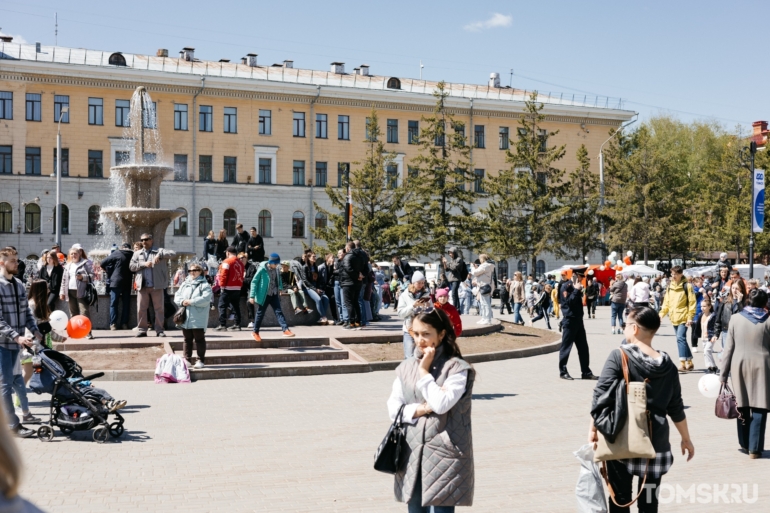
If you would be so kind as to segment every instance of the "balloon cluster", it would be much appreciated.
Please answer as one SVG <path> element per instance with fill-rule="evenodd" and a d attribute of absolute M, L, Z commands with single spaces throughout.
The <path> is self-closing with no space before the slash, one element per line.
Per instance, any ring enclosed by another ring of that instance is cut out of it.
<path fill-rule="evenodd" d="M 58 335 L 63 338 L 81 339 L 87 336 L 91 332 L 92 326 L 90 321 L 87 317 L 80 315 L 73 316 L 71 319 L 68 319 L 67 314 L 62 311 L 58 310 L 51 313 L 49 320 L 52 330 Z"/>

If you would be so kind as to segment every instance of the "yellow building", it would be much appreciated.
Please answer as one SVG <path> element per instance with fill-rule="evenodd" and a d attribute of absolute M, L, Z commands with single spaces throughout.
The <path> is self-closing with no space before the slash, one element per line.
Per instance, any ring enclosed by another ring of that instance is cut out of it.
<path fill-rule="evenodd" d="M 202 252 L 201 236 L 210 230 L 233 229 L 235 222 L 258 227 L 269 240 L 266 249 L 294 257 L 311 238 L 307 222 L 319 223 L 311 203 L 329 204 L 321 185 L 339 185 L 339 166 L 364 158 L 366 121 L 373 105 L 378 111 L 387 150 L 395 152 L 399 182 L 418 148 L 409 141 L 434 106 L 435 82 L 373 74 L 366 64 L 347 72 L 343 63 L 332 63 L 330 71 L 296 69 L 290 60 L 273 66 L 258 65 L 256 55 L 250 54 L 237 63 L 196 60 L 193 49 L 184 49 L 178 57 L 136 55 L 56 47 L 0 42 L 0 244 L 16 245 L 25 256 L 51 244 L 55 195 L 54 171 L 57 123 L 63 105 L 70 107 L 61 122 L 63 170 L 64 247 L 77 241 L 90 248 L 113 240 L 97 233 L 100 206 L 116 203 L 110 197 L 109 169 L 134 149 L 123 140 L 123 126 L 132 93 L 137 86 L 145 85 L 156 105 L 156 123 L 163 147 L 162 161 L 178 168 L 177 177 L 162 184 L 161 197 L 162 208 L 184 208 L 189 214 L 170 227 L 166 244 L 180 250 Z M 485 85 L 448 84 L 450 112 L 466 124 L 466 135 L 473 138 L 472 168 L 485 175 L 506 167 L 505 156 L 509 137 L 514 140 L 527 92 L 500 86 L 494 73 Z M 546 117 L 544 129 L 560 131 L 548 144 L 567 144 L 567 154 L 561 165 L 568 170 L 576 168 L 575 152 L 581 143 L 587 145 L 595 169 L 600 145 L 607 139 L 609 130 L 632 118 L 634 112 L 623 110 L 618 100 L 560 95 L 540 96 Z"/>

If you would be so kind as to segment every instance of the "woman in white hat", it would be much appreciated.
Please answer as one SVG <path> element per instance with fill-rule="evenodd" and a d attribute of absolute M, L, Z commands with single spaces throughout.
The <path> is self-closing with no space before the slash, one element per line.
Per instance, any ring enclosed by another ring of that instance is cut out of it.
<path fill-rule="evenodd" d="M 415 271 L 412 276 L 411 282 L 405 290 L 399 296 L 397 311 L 399 316 L 404 319 L 403 326 L 403 347 L 405 360 L 412 357 L 415 349 L 415 342 L 410 332 L 414 315 L 413 308 L 415 302 L 419 299 L 429 297 L 429 291 L 426 287 L 426 282 L 424 274 L 420 271 Z"/>

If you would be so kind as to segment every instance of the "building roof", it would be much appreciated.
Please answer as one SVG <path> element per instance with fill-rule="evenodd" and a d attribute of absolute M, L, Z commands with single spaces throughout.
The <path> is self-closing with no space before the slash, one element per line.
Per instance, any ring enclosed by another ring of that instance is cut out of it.
<path fill-rule="evenodd" d="M 191 77 L 196 76 L 229 79 L 242 79 L 278 83 L 345 88 L 356 90 L 397 92 L 421 95 L 432 95 L 438 83 L 434 81 L 388 76 L 340 73 L 280 66 L 252 66 L 247 63 L 234 63 L 218 61 L 188 60 L 182 57 L 162 57 L 76 48 L 0 42 L 0 60 L 30 61 L 62 65 L 94 67 L 116 71 L 120 69 L 164 73 Z M 599 117 L 626 120 L 633 116 L 633 111 L 623 109 L 623 99 L 568 93 L 539 93 L 536 101 L 550 106 L 577 107 L 583 111 L 590 110 Z M 489 100 L 496 102 L 511 102 L 520 104 L 529 99 L 531 91 L 513 88 L 474 84 L 446 83 L 446 90 L 451 98 Z M 125 66 L 109 64 L 110 57 L 116 53 L 121 54 L 125 59 Z M 388 88 L 388 81 L 394 77 L 400 81 L 400 89 Z"/>

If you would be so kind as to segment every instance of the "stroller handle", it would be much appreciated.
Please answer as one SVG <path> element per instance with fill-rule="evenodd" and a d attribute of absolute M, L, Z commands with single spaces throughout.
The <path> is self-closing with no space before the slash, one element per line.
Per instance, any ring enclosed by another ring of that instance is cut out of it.
<path fill-rule="evenodd" d="M 91 381 L 93 380 L 104 376 L 104 372 L 99 372 L 92 375 L 81 378 L 76 381 L 75 381 L 71 384 L 75 385 L 83 381 Z"/>

